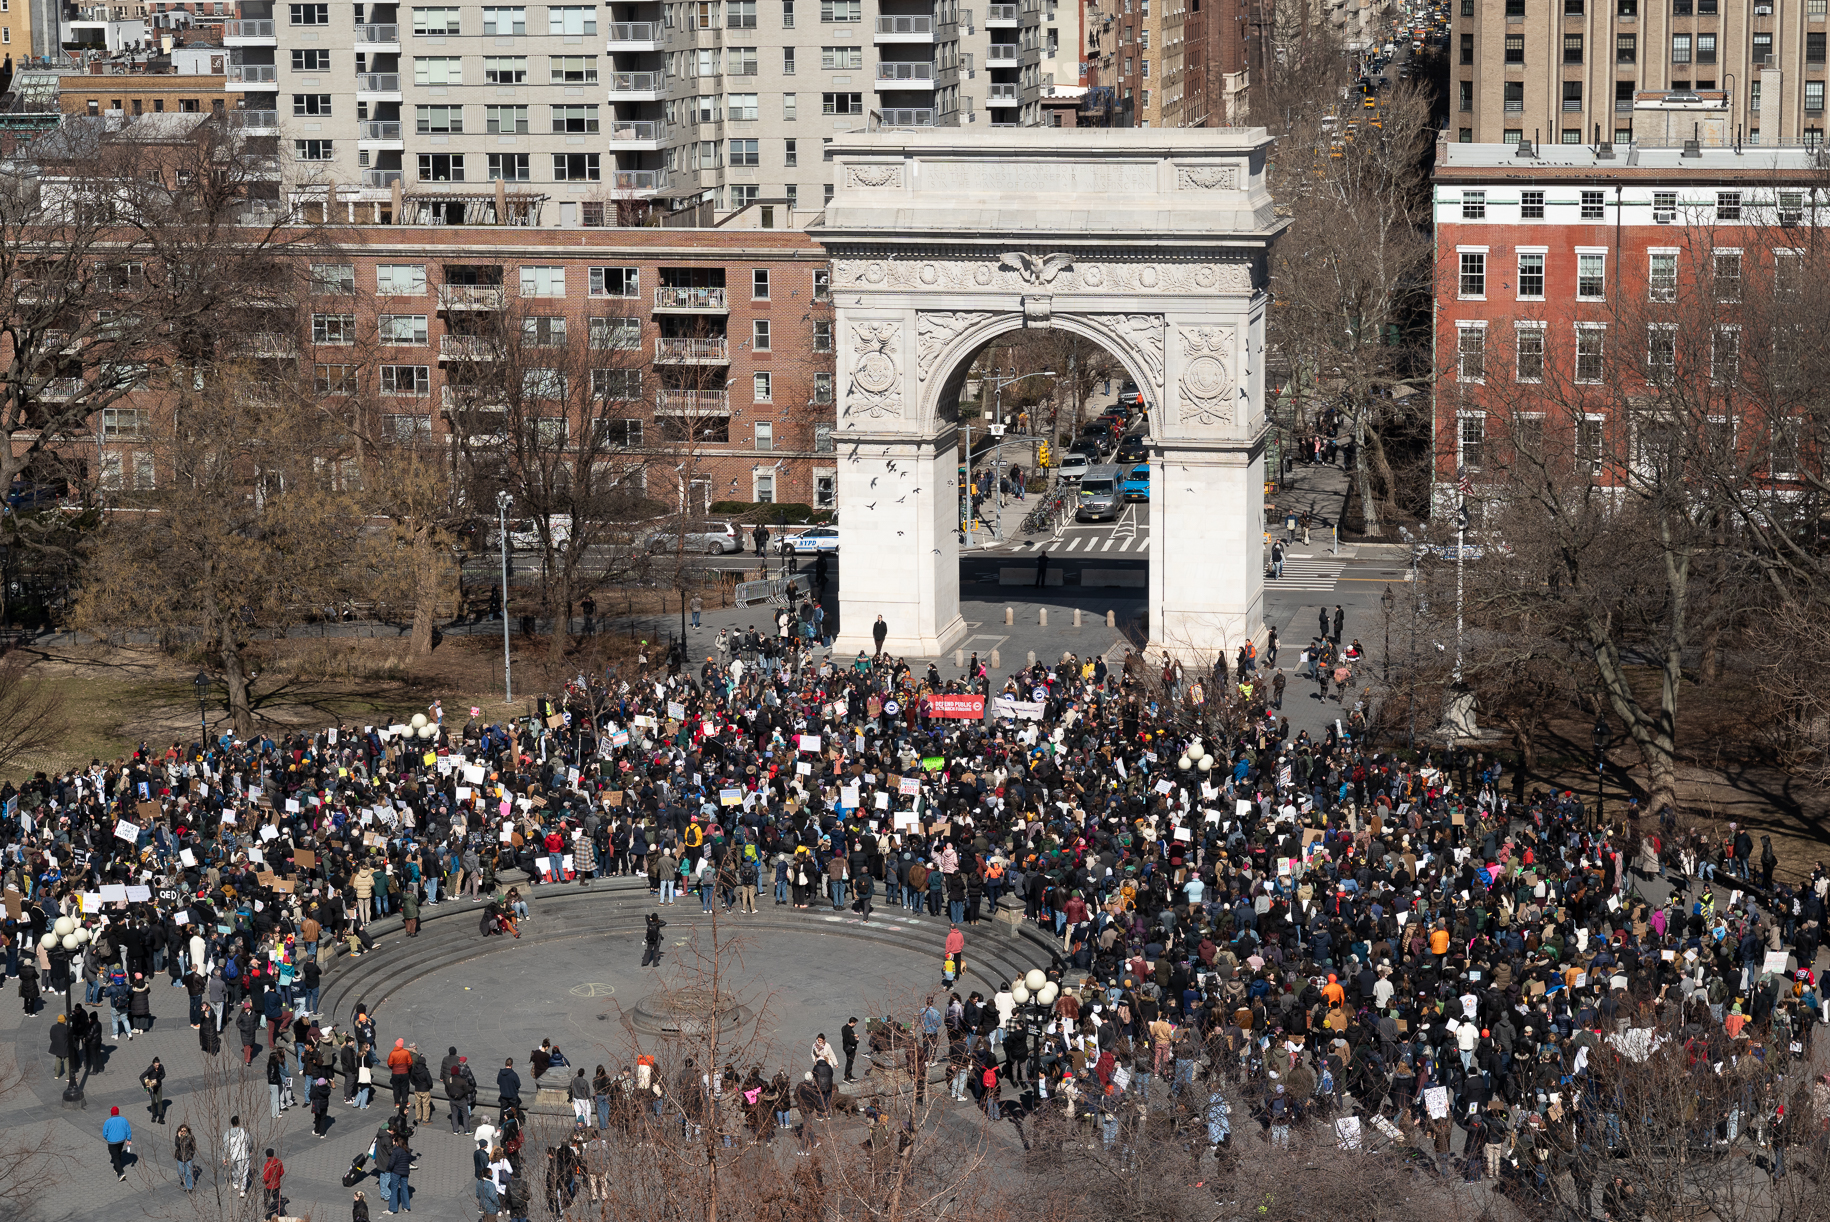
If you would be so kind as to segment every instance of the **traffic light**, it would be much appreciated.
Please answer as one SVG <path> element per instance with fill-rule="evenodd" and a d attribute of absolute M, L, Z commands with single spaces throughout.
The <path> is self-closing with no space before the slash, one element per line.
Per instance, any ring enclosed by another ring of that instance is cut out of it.
<path fill-rule="evenodd" d="M 1050 444 L 1046 442 L 1040 442 L 1038 452 L 1038 466 L 1045 468 L 1051 466 Z"/>

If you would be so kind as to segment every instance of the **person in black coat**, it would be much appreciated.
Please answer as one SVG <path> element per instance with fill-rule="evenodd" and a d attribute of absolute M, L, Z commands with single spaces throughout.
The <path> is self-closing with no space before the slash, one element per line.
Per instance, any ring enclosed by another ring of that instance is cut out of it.
<path fill-rule="evenodd" d="M 503 1113 L 510 1107 L 518 1107 L 521 1101 L 520 1097 L 521 1081 L 518 1074 L 514 1071 L 512 1057 L 506 1061 L 505 1066 L 498 1074 L 497 1081 L 499 1097 L 499 1107 Z"/>
<path fill-rule="evenodd" d="M 49 1052 L 54 1060 L 54 1076 L 58 1078 L 64 1077 L 72 1059 L 72 1046 L 70 1025 L 65 1016 L 59 1015 L 52 1027 L 49 1038 Z"/>
<path fill-rule="evenodd" d="M 331 1088 L 329 1078 L 321 1075 L 313 1080 L 308 1096 L 313 1116 L 313 1131 L 315 1136 L 321 1139 L 325 1136 L 331 1095 Z"/>

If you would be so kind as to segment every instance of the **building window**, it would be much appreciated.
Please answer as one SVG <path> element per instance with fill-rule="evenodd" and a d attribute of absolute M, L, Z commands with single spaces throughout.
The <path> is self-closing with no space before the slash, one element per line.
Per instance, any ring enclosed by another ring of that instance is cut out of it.
<path fill-rule="evenodd" d="M 758 403 L 765 403 L 772 402 L 772 374 L 767 372 L 753 373 L 753 400 Z"/>
<path fill-rule="evenodd" d="M 562 316 L 530 316 L 522 318 L 522 341 L 524 347 L 565 347 L 567 333 L 567 319 Z"/>
<path fill-rule="evenodd" d="M 1484 376 L 1485 327 L 1481 325 L 1463 324 L 1458 327 L 1458 340 L 1457 351 L 1459 380 L 1465 382 L 1480 382 Z"/>
<path fill-rule="evenodd" d="M 379 366 L 381 394 L 393 396 L 425 396 L 430 394 L 430 367 L 425 365 L 407 365 L 388 364 Z"/>
<path fill-rule="evenodd" d="M 459 8 L 435 8 L 414 8 L 413 13 L 413 32 L 415 36 L 456 36 L 460 34 Z"/>
<path fill-rule="evenodd" d="M 1577 258 L 1578 269 L 1577 284 L 1577 297 L 1582 300 L 1601 300 L 1605 295 L 1605 252 L 1579 252 Z"/>
<path fill-rule="evenodd" d="M 762 452 L 773 452 L 773 422 L 759 421 L 754 425 L 755 450 Z M 757 402 L 768 402 L 767 397 L 759 397 Z M 758 375 L 759 379 L 766 379 L 767 375 Z M 759 388 L 759 395 L 763 393 Z"/>
<path fill-rule="evenodd" d="M 1720 222 L 1741 221 L 1741 193 L 1737 191 L 1718 191 L 1716 198 L 1716 220 Z"/>
<path fill-rule="evenodd" d="M 1605 420 L 1597 415 L 1588 415 L 1577 421 L 1575 443 L 1575 458 L 1579 464 L 1586 463 L 1593 469 L 1601 462 Z M 1597 349 L 1599 353 L 1599 331 L 1595 331 Z M 1598 373 L 1594 381 L 1600 381 Z"/>
<path fill-rule="evenodd" d="M 1521 219 L 1543 219 L 1545 215 L 1544 208 L 1545 193 L 1541 190 L 1526 190 L 1521 192 Z"/>
<path fill-rule="evenodd" d="M 822 113 L 826 115 L 858 115 L 863 114 L 862 93 L 822 93 Z"/>
<path fill-rule="evenodd" d="M 771 350 L 771 329 L 769 320 L 763 319 L 758 319 L 752 321 L 752 347 L 754 351 L 762 352 Z"/>
<path fill-rule="evenodd" d="M 1523 383 L 1537 383 L 1543 380 L 1544 350 L 1544 326 L 1540 323 L 1519 323 L 1515 329 L 1516 347 L 1516 380 Z"/>
<path fill-rule="evenodd" d="M 829 353 L 833 351 L 832 324 L 831 320 L 815 320 L 813 327 L 813 351 L 817 353 Z"/>
<path fill-rule="evenodd" d="M 631 298 L 640 296 L 640 268 L 626 267 L 593 267 L 589 269 L 588 292 L 590 296 Z"/>
<path fill-rule="evenodd" d="M 521 153 L 488 154 L 487 164 L 489 181 L 509 181 L 524 182 L 530 180 L 530 154 Z"/>
<path fill-rule="evenodd" d="M 760 471 L 753 474 L 754 498 L 755 503 L 764 504 L 773 503 L 775 499 L 775 475 L 772 471 Z"/>
<path fill-rule="evenodd" d="M 1649 379 L 1660 380 L 1669 377 L 1675 368 L 1677 329 L 1673 324 L 1649 324 L 1647 332 L 1647 371 Z"/>
<path fill-rule="evenodd" d="M 599 80 L 596 56 L 552 56 L 550 60 L 550 84 L 571 84 L 594 83 Z"/>
<path fill-rule="evenodd" d="M 1542 252 L 1520 252 L 1518 256 L 1518 279 L 1517 296 L 1523 300 L 1543 299 L 1545 292 L 1545 266 L 1546 254 Z"/>
<path fill-rule="evenodd" d="M 1576 332 L 1576 350 L 1575 381 L 1586 384 L 1598 383 L 1602 380 L 1605 331 L 1601 326 L 1578 325 Z"/>
<path fill-rule="evenodd" d="M 829 373 L 815 373 L 814 378 L 814 402 L 820 404 L 829 404 L 833 402 L 833 375 Z"/>
<path fill-rule="evenodd" d="M 826 269 L 820 269 L 813 272 L 813 296 L 815 301 L 827 301 L 830 297 L 830 271 Z"/>
<path fill-rule="evenodd" d="M 642 397 L 642 370 L 634 368 L 596 368 L 591 371 L 591 393 L 595 398 L 617 400 L 633 400 Z M 635 444 L 640 445 L 638 432 Z"/>
<path fill-rule="evenodd" d="M 378 330 L 379 342 L 385 345 L 401 345 L 424 346 L 428 341 L 427 315 L 397 315 L 385 314 L 378 317 Z"/>
<path fill-rule="evenodd" d="M 728 143 L 728 165 L 734 167 L 756 167 L 760 166 L 759 140 L 752 138 L 748 139 L 731 139 Z"/>
<path fill-rule="evenodd" d="M 520 36 L 526 33 L 525 7 L 484 7 L 483 12 L 483 32 L 485 36 Z"/>
<path fill-rule="evenodd" d="M 333 141 L 318 139 L 300 139 L 294 141 L 295 149 L 295 161 L 329 161 L 334 159 Z"/>
<path fill-rule="evenodd" d="M 514 57 L 484 57 L 484 77 L 486 83 L 503 85 L 524 84 L 527 79 L 527 58 L 523 56 Z"/>
<path fill-rule="evenodd" d="M 1460 112 L 1472 112 L 1474 103 L 1474 95 L 1473 80 L 1459 80 L 1458 85 L 1458 108 Z"/>
<path fill-rule="evenodd" d="M 1675 65 L 1684 65 L 1691 63 L 1692 43 L 1692 38 L 1690 34 L 1673 34 L 1672 42 L 1671 62 Z"/>
<path fill-rule="evenodd" d="M 769 269 L 752 269 L 752 300 L 763 301 L 769 300 L 771 287 Z"/>
<path fill-rule="evenodd" d="M 552 132 L 556 134 L 596 134 L 599 130 L 598 106 L 594 104 L 576 104 L 572 105 L 555 105 L 551 107 Z"/>
<path fill-rule="evenodd" d="M 1459 44 L 1459 64 L 1464 65 L 1472 65 L 1474 61 L 1474 37 L 1472 33 L 1461 33 Z"/>
<path fill-rule="evenodd" d="M 310 265 L 310 291 L 315 294 L 328 294 L 349 295 L 355 292 L 354 264 L 340 263 L 314 263 Z"/>
<path fill-rule="evenodd" d="M 1580 220 L 1602 220 L 1605 216 L 1605 193 L 1598 190 L 1583 190 L 1580 194 Z"/>
<path fill-rule="evenodd" d="M 552 154 L 554 181 L 601 182 L 601 155 L 596 153 Z"/>
<path fill-rule="evenodd" d="M 1804 110 L 1810 113 L 1821 113 L 1824 109 L 1824 97 L 1825 81 L 1805 81 Z M 1814 140 L 1807 143 L 1815 143 Z"/>
<path fill-rule="evenodd" d="M 1470 471 L 1479 470 L 1482 466 L 1485 417 L 1474 415 L 1463 415 L 1458 420 L 1458 464 L 1461 469 Z"/>
<path fill-rule="evenodd" d="M 105 441 L 136 439 L 149 435 L 151 428 L 151 412 L 145 409 L 103 408 L 102 413 L 102 436 Z"/>
<path fill-rule="evenodd" d="M 424 264 L 381 264 L 376 267 L 377 293 L 384 295 L 423 295 L 426 291 L 426 273 Z"/>
<path fill-rule="evenodd" d="M 1806 33 L 1805 59 L 1807 63 L 1822 64 L 1826 62 L 1826 35 L 1822 32 Z"/>
<path fill-rule="evenodd" d="M 417 158 L 419 180 L 430 182 L 465 182 L 464 154 L 419 154 Z"/>
<path fill-rule="evenodd" d="M 1801 223 L 1804 218 L 1804 192 L 1796 190 L 1780 190 L 1778 194 L 1777 216 L 1780 223 L 1790 225 Z M 1797 258 L 1793 255 L 1782 256 L 1781 265 L 1785 264 L 1785 258 Z M 1819 83 L 1820 104 L 1821 102 L 1821 83 Z"/>
<path fill-rule="evenodd" d="M 418 105 L 416 109 L 416 134 L 461 134 L 463 130 L 463 107 L 456 105 Z"/>
<path fill-rule="evenodd" d="M 1677 207 L 1677 193 L 1673 191 L 1655 191 L 1653 195 L 1653 215 L 1656 223 L 1670 223 L 1676 219 Z"/>
<path fill-rule="evenodd" d="M 1523 107 L 1523 82 L 1504 82 L 1503 89 L 1503 108 L 1506 113 L 1522 113 Z"/>
<path fill-rule="evenodd" d="M 355 318 L 353 314 L 331 313 L 313 313 L 312 318 L 312 342 L 316 345 L 352 345 L 355 341 Z"/>
<path fill-rule="evenodd" d="M 588 324 L 588 345 L 591 349 L 632 351 L 640 349 L 642 324 L 640 317 L 591 317 Z"/>
<path fill-rule="evenodd" d="M 1568 64 L 1581 64 L 1583 60 L 1583 35 L 1565 33 L 1563 40 L 1563 63 Z"/>
<path fill-rule="evenodd" d="M 821 50 L 821 69 L 829 71 L 842 71 L 859 70 L 863 67 L 862 49 L 857 47 L 837 46 L 823 46 Z"/>
<path fill-rule="evenodd" d="M 525 105 L 507 105 L 485 107 L 486 123 L 485 134 L 513 135 L 518 134 L 528 134 L 530 130 L 529 107 Z"/>
<path fill-rule="evenodd" d="M 418 86 L 453 85 L 462 84 L 462 59 L 458 56 L 414 57 L 414 83 Z"/>
<path fill-rule="evenodd" d="M 1476 190 L 1464 189 L 1461 198 L 1461 214 L 1463 220 L 1484 220 L 1486 216 L 1486 194 L 1484 190 Z"/>
<path fill-rule="evenodd" d="M 1461 298 L 1483 298 L 1485 291 L 1485 262 L 1486 256 L 1484 252 L 1460 252 L 1459 294 Z"/>
<path fill-rule="evenodd" d="M 836 506 L 836 475 L 830 471 L 815 470 L 813 478 L 814 488 L 814 508 L 819 509 L 830 509 Z"/>
<path fill-rule="evenodd" d="M 1563 81 L 1562 86 L 1562 108 L 1564 112 L 1580 112 L 1582 108 L 1582 81 Z"/>
<path fill-rule="evenodd" d="M 793 168 L 798 165 L 797 141 L 793 139 L 784 141 L 784 167 Z"/>
<path fill-rule="evenodd" d="M 1738 250 L 1719 250 L 1713 251 L 1713 287 L 1716 300 L 1723 302 L 1738 302 L 1741 298 L 1742 266 L 1742 252 Z"/>
<path fill-rule="evenodd" d="M 318 26 L 330 24 L 329 3 L 296 3 L 289 5 L 290 24 L 296 26 Z"/>
<path fill-rule="evenodd" d="M 821 15 L 820 19 L 823 24 L 845 24 L 862 22 L 862 0 L 821 0 Z"/>
<path fill-rule="evenodd" d="M 1524 38 L 1522 34 L 1509 34 L 1505 36 L 1504 51 L 1504 63 L 1509 64 L 1521 64 L 1525 63 L 1524 52 Z"/>
<path fill-rule="evenodd" d="M 1717 60 L 1717 34 L 1709 32 L 1701 32 L 1697 35 L 1696 52 L 1696 62 L 1700 64 L 1715 64 Z"/>
<path fill-rule="evenodd" d="M 564 266 L 522 266 L 519 270 L 520 297 L 564 297 L 566 293 L 566 278 Z"/>
<path fill-rule="evenodd" d="M 1677 294 L 1677 251 L 1654 251 L 1649 253 L 1648 278 L 1648 288 L 1649 300 L 1656 302 L 1675 302 Z"/>
<path fill-rule="evenodd" d="M 593 35 L 597 33 L 596 10 L 594 6 L 548 6 L 549 35 L 567 35 L 572 36 Z"/>
<path fill-rule="evenodd" d="M 1631 64 L 1636 63 L 1637 57 L 1637 34 L 1619 34 L 1616 39 L 1616 63 Z"/>
<path fill-rule="evenodd" d="M 1712 333 L 1711 360 L 1711 375 L 1713 380 L 1719 383 L 1732 383 L 1738 379 L 1739 371 L 1740 332 L 1738 325 L 1724 325 L 1715 328 Z"/>
<path fill-rule="evenodd" d="M 332 113 L 332 94 L 294 94 L 293 99 L 293 112 L 294 116 L 330 117 Z"/>

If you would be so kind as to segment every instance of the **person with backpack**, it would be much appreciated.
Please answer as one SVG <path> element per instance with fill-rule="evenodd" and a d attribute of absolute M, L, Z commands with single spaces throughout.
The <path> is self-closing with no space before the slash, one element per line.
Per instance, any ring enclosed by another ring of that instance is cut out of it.
<path fill-rule="evenodd" d="M 470 1129 L 470 1114 L 477 1092 L 477 1083 L 465 1057 L 459 1056 L 456 1061 L 444 1074 L 444 1084 L 449 1104 L 449 1115 L 453 1133 L 467 1133 Z"/>
<path fill-rule="evenodd" d="M 1293 1101 L 1288 1097 L 1284 1083 L 1278 1083 L 1275 1087 L 1268 1109 L 1271 1126 L 1271 1139 L 1273 1145 L 1289 1148 L 1290 1140 L 1290 1128 L 1295 1112 Z"/>
<path fill-rule="evenodd" d="M 755 914 L 760 874 L 760 866 L 755 854 L 755 845 L 745 845 L 743 849 L 743 857 L 738 869 L 739 883 L 739 912 Z"/>

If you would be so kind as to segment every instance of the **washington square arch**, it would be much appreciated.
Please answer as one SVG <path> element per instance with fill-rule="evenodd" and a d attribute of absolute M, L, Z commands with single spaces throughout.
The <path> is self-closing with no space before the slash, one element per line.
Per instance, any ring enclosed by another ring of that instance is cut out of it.
<path fill-rule="evenodd" d="M 885 617 L 888 651 L 917 657 L 944 654 L 967 634 L 959 612 L 957 400 L 973 358 L 991 339 L 1016 328 L 1057 328 L 1099 343 L 1130 372 L 1148 408 L 1153 551 L 1148 600 L 1150 648 L 1201 662 L 1261 632 L 1263 621 L 1264 338 L 1267 249 L 1282 228 L 1264 180 L 1271 139 L 1262 129 L 1027 129 L 955 131 L 844 134 L 830 146 L 836 190 L 814 235 L 831 257 L 836 363 L 837 500 L 845 542 L 838 648 L 869 650 L 875 617 Z"/>

